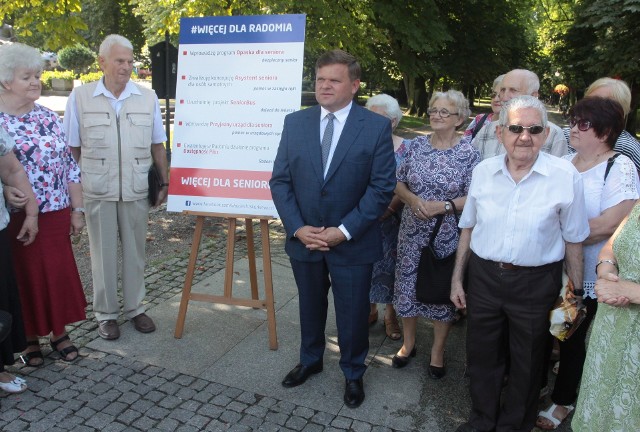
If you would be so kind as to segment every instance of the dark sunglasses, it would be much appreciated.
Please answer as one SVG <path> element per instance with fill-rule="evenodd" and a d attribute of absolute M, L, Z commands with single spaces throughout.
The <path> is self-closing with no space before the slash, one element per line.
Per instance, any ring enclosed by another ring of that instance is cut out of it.
<path fill-rule="evenodd" d="M 544 131 L 544 127 L 540 125 L 535 125 L 527 127 L 519 125 L 508 125 L 508 130 L 512 133 L 517 134 L 521 134 L 526 129 L 528 130 L 530 134 L 535 135 L 542 133 Z"/>
<path fill-rule="evenodd" d="M 582 119 L 571 118 L 569 122 L 571 128 L 572 128 L 577 125 L 579 130 L 582 131 L 586 131 L 590 128 L 592 127 L 592 123 L 588 120 Z"/>

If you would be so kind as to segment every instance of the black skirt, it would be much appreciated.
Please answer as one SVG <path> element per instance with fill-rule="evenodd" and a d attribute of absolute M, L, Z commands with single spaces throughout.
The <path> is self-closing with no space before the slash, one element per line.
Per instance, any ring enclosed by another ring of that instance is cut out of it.
<path fill-rule="evenodd" d="M 14 353 L 21 353 L 26 347 L 26 341 L 23 323 L 20 299 L 11 259 L 9 241 L 7 230 L 0 230 L 0 310 L 6 311 L 12 315 L 12 327 L 11 332 L 5 340 L 0 345 L 0 371 L 3 371 L 5 365 L 13 365 L 15 361 Z"/>

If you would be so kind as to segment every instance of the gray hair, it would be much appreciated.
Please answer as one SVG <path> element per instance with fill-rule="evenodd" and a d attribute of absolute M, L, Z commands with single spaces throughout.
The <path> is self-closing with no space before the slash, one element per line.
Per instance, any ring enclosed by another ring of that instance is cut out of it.
<path fill-rule="evenodd" d="M 24 44 L 17 43 L 5 44 L 0 46 L 0 84 L 12 82 L 15 77 L 15 71 L 19 68 L 23 68 L 31 72 L 41 73 L 43 69 L 44 62 L 40 53 L 36 49 Z M 0 85 L 0 95 L 6 91 L 2 85 Z"/>
<path fill-rule="evenodd" d="M 376 107 L 382 108 L 387 115 L 391 118 L 396 119 L 396 126 L 399 124 L 403 116 L 403 114 L 398 103 L 396 99 L 386 94 L 382 93 L 372 97 L 367 100 L 365 107 L 369 109 Z"/>
<path fill-rule="evenodd" d="M 585 93 L 585 97 L 590 96 L 592 92 L 604 87 L 609 89 L 610 93 L 609 99 L 611 99 L 619 103 L 623 109 L 625 118 L 628 115 L 631 109 L 631 100 L 632 98 L 630 89 L 626 82 L 622 80 L 606 77 L 595 80 L 588 88 Z"/>
<path fill-rule="evenodd" d="M 506 126 L 508 119 L 510 113 L 522 109 L 527 109 L 529 108 L 536 109 L 540 114 L 542 126 L 546 128 L 548 123 L 547 110 L 543 103 L 536 97 L 528 95 L 522 95 L 524 96 L 519 96 L 512 99 L 507 102 L 502 106 L 499 117 L 499 125 Z"/>
<path fill-rule="evenodd" d="M 469 116 L 471 112 L 467 98 L 461 92 L 456 90 L 451 89 L 445 92 L 434 92 L 429 102 L 429 108 L 433 107 L 433 105 L 439 98 L 444 98 L 451 102 L 456 108 L 458 112 L 458 117 L 463 120 L 460 125 L 456 127 L 456 129 L 460 128 L 466 121 Z"/>
<path fill-rule="evenodd" d="M 539 79 L 537 75 L 533 72 L 529 70 L 525 69 L 515 69 L 507 73 L 516 73 L 521 74 L 524 76 L 526 83 L 526 88 L 522 90 L 528 95 L 532 95 L 534 92 L 538 92 L 540 85 Z"/>
<path fill-rule="evenodd" d="M 502 74 L 500 75 L 494 79 L 492 87 L 492 91 L 496 89 L 501 83 L 505 75 L 506 74 Z M 499 92 L 499 87 L 498 89 Z"/>
<path fill-rule="evenodd" d="M 108 57 L 110 53 L 112 48 L 117 45 L 133 50 L 133 45 L 128 39 L 123 36 L 116 34 L 111 34 L 106 37 L 101 44 L 99 48 L 99 55 L 104 58 Z"/>

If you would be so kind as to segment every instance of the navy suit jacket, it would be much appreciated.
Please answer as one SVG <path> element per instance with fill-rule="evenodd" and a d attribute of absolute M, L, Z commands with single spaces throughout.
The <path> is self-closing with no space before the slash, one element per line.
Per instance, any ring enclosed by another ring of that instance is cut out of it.
<path fill-rule="evenodd" d="M 331 161 L 326 178 L 323 177 L 320 136 L 320 105 L 287 115 L 270 182 L 272 197 L 287 234 L 285 249 L 291 258 L 305 262 L 319 261 L 324 257 L 332 263 L 346 265 L 359 265 L 373 263 L 382 257 L 381 235 L 378 219 L 385 211 L 392 198 L 396 183 L 396 171 L 390 120 L 353 103 Z M 342 223 L 353 239 L 341 243 L 327 252 L 308 250 L 302 242 L 293 236 L 298 229 L 306 225 L 318 227 L 338 227 Z"/>

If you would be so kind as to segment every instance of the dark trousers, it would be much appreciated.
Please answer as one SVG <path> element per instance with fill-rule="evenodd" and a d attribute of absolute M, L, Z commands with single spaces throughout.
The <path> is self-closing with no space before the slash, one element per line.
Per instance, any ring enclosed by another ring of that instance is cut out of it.
<path fill-rule="evenodd" d="M 586 356 L 586 335 L 592 321 L 595 316 L 598 304 L 596 299 L 588 298 L 584 298 L 583 302 L 587 308 L 587 313 L 583 322 L 573 334 L 570 338 L 559 342 L 560 352 L 560 365 L 550 400 L 559 405 L 571 405 L 577 400 L 579 382 L 582 376 L 583 368 Z M 553 342 L 555 339 L 550 333 L 549 335 L 543 372 L 543 388 L 546 384 L 548 379 L 548 372 Z"/>
<path fill-rule="evenodd" d="M 469 262 L 469 286 L 467 296 L 468 315 L 467 332 L 467 352 L 472 408 L 469 422 L 478 430 L 515 431 L 529 432 L 535 425 L 540 379 L 542 371 L 549 326 L 548 314 L 558 296 L 562 282 L 562 266 L 560 262 L 534 268 L 510 270 L 499 269 L 493 262 L 484 260 L 472 253 Z M 504 389 L 503 404 L 500 403 L 507 356 L 510 356 L 509 381 Z"/>
<path fill-rule="evenodd" d="M 300 363 L 307 366 L 322 360 L 325 347 L 325 332 L 328 304 L 328 289 L 332 287 L 340 352 L 340 366 L 346 378 L 352 380 L 361 378 L 366 370 L 365 362 L 369 346 L 368 334 L 369 292 L 371 284 L 372 264 L 355 266 L 331 264 L 325 260 L 317 262 L 304 262 L 291 259 L 292 268 L 299 292 L 299 303 L 301 334 Z"/>

